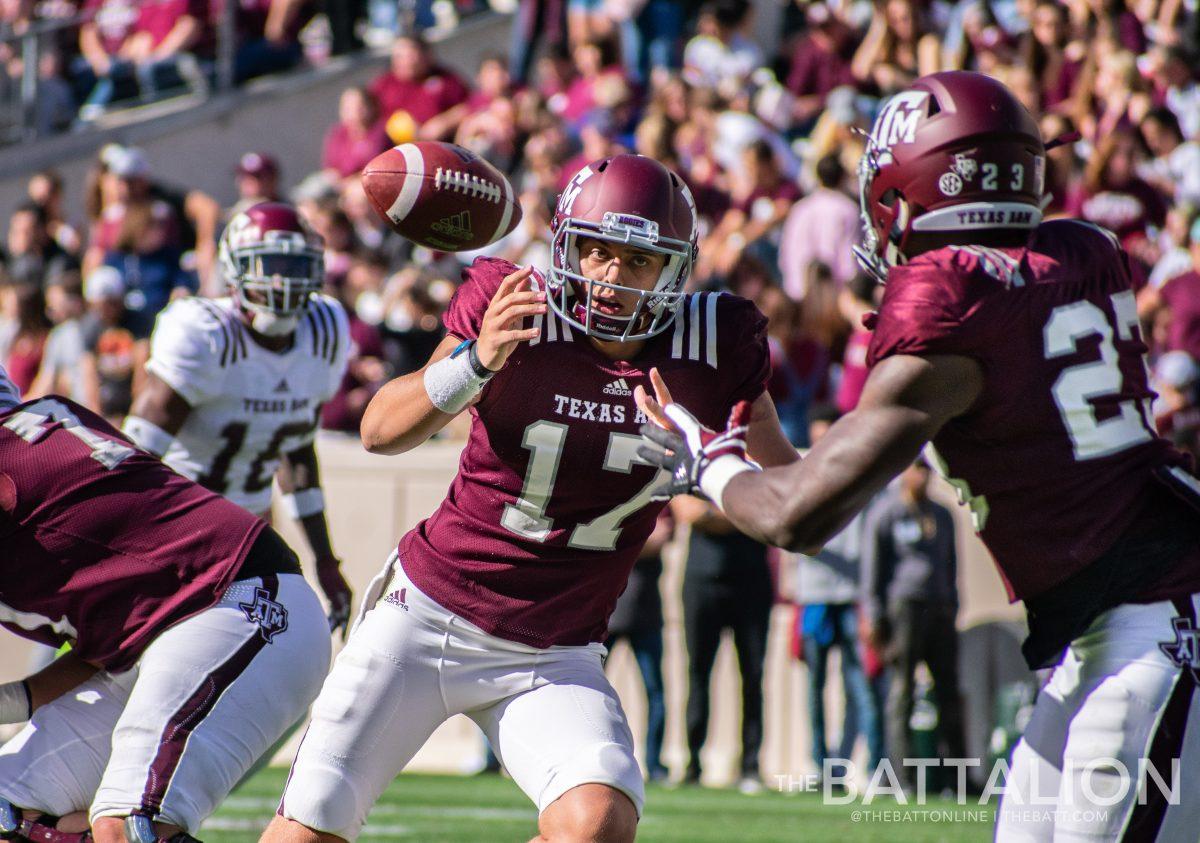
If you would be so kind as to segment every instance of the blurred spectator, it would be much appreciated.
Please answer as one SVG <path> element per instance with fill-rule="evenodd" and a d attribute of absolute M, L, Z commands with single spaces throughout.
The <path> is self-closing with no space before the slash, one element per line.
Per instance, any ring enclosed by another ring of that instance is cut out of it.
<path fill-rule="evenodd" d="M 220 205 L 210 196 L 199 190 L 179 190 L 152 179 L 149 161 L 139 148 L 108 145 L 102 151 L 86 203 L 92 223 L 88 248 L 84 255 L 83 267 L 85 275 L 105 260 L 106 253 L 114 249 L 126 215 L 132 209 L 146 210 L 161 230 L 164 247 L 177 252 L 179 260 L 187 265 L 178 267 L 181 272 L 198 275 L 207 292 L 216 292 L 215 264 L 216 232 L 221 213 Z M 139 286 L 126 279 L 132 288 Z M 194 280 L 182 286 L 194 286 Z"/>
<path fill-rule="evenodd" d="M 41 286 L 30 284 L 6 284 L 0 288 L 0 348 L 0 361 L 22 394 L 28 392 L 32 386 L 41 364 L 45 343 L 52 325 L 46 314 L 45 296 Z"/>
<path fill-rule="evenodd" d="M 882 712 L 870 686 L 859 654 L 858 615 L 860 571 L 865 515 L 861 511 L 816 556 L 796 555 L 795 601 L 803 606 L 799 618 L 803 649 L 802 656 L 808 671 L 808 704 L 812 741 L 812 756 L 818 775 L 825 775 L 825 761 L 830 757 L 826 726 L 825 694 L 829 653 L 835 648 L 839 651 L 845 704 L 840 742 L 832 757 L 850 760 L 859 731 L 866 737 L 868 752 L 868 773 L 873 772 L 884 755 L 883 722 Z M 828 404 L 813 409 L 810 425 L 810 438 L 815 445 L 838 417 L 837 411 Z"/>
<path fill-rule="evenodd" d="M 198 285 L 195 273 L 185 269 L 181 263 L 184 253 L 183 219 L 174 205 L 153 189 L 149 177 L 149 165 L 141 151 L 133 148 L 116 148 L 108 153 L 106 179 L 110 181 L 111 201 L 105 207 L 95 228 L 84 264 L 84 269 L 87 274 L 103 263 L 120 271 L 127 289 L 126 305 L 137 316 L 136 336 L 148 336 L 155 317 L 173 295 L 195 292 Z"/>
<path fill-rule="evenodd" d="M 82 284 L 77 270 L 69 270 L 49 279 L 45 291 L 46 311 L 53 325 L 45 341 L 39 371 L 28 393 L 28 397 L 37 397 L 52 393 L 67 396 L 81 405 L 93 410 L 99 407 L 98 383 L 92 361 L 85 358 L 86 340 L 82 318 L 85 312 Z"/>
<path fill-rule="evenodd" d="M 406 35 L 398 38 L 392 47 L 390 69 L 375 78 L 369 85 L 369 92 L 376 100 L 380 113 L 385 121 L 396 112 L 405 111 L 419 129 L 428 120 L 465 101 L 469 94 L 466 86 L 456 74 L 435 64 L 428 46 L 419 36 Z"/>
<path fill-rule="evenodd" d="M 574 129 L 578 129 L 587 118 L 599 107 L 612 101 L 611 93 L 614 86 L 624 85 L 624 70 L 618 61 L 618 53 L 614 42 L 609 40 L 583 42 L 573 49 L 573 58 L 577 73 L 567 86 L 564 97 L 550 104 L 553 110 Z"/>
<path fill-rule="evenodd" d="M 1055 0 L 1039 0 L 1032 9 L 1030 30 L 1022 37 L 1018 50 L 1019 62 L 1033 73 L 1040 95 L 1040 108 L 1050 110 L 1069 100 L 1082 70 L 1083 53 L 1071 43 L 1066 7 Z"/>
<path fill-rule="evenodd" d="M 266 74 L 282 72 L 298 65 L 304 55 L 298 34 L 314 13 L 310 0 L 236 0 L 234 24 L 237 42 L 234 64 L 234 80 L 238 83 Z M 208 0 L 210 13 L 210 27 L 219 28 L 224 13 L 226 0 Z"/>
<path fill-rule="evenodd" d="M 809 410 L 813 403 L 826 397 L 830 364 L 829 349 L 799 330 L 798 305 L 778 286 L 766 286 L 754 299 L 768 321 L 768 340 L 771 363 L 771 373 L 767 387 L 779 418 L 781 427 L 790 442 L 797 447 L 809 446 Z"/>
<path fill-rule="evenodd" d="M 958 607 L 956 546 L 953 515 L 928 497 L 929 466 L 919 460 L 903 472 L 898 482 L 883 493 L 867 512 L 862 560 L 862 598 L 871 646 L 885 650 L 892 670 L 887 706 L 887 747 L 895 771 L 906 789 L 913 789 L 913 766 L 902 763 L 914 755 L 909 730 L 913 710 L 915 674 L 918 664 L 924 663 L 932 676 L 938 712 L 938 734 L 943 747 L 940 758 L 966 758 L 958 674 L 958 635 L 955 623 Z"/>
<path fill-rule="evenodd" d="M 100 116 L 113 101 L 138 95 L 144 100 L 153 100 L 163 91 L 188 84 L 196 91 L 207 91 L 206 82 L 191 51 L 204 39 L 208 18 L 205 0 L 140 0 L 135 5 L 123 0 L 87 0 L 83 11 L 95 17 L 80 29 L 80 50 L 96 81 L 80 110 L 80 119 L 90 120 Z"/>
<path fill-rule="evenodd" d="M 322 157 L 322 166 L 342 178 L 348 178 L 357 174 L 377 155 L 391 146 L 383 125 L 380 121 L 376 101 L 366 89 L 359 87 L 351 87 L 344 90 L 339 101 L 339 121 L 326 133 Z"/>
<path fill-rule="evenodd" d="M 1163 105 L 1149 109 L 1139 126 L 1144 143 L 1153 157 L 1138 169 L 1139 175 L 1163 194 L 1168 200 L 1200 206 L 1200 141 L 1185 141 L 1177 119 L 1172 111 Z"/>
<path fill-rule="evenodd" d="M 910 84 L 915 78 L 941 69 L 941 45 L 937 34 L 931 28 L 925 8 L 912 0 L 887 0 L 875 6 L 870 26 L 852 60 L 851 70 L 856 80 L 863 84 L 871 86 L 883 95 L 895 93 Z"/>
<path fill-rule="evenodd" d="M 763 670 L 774 589 L 765 546 L 735 530 L 718 508 L 696 497 L 680 496 L 671 501 L 672 514 L 690 529 L 682 596 L 685 635 L 689 657 L 686 725 L 689 759 L 683 782 L 698 784 L 702 775 L 701 752 L 708 735 L 710 678 L 724 628 L 731 628 L 741 677 L 742 709 L 739 788 L 748 793 L 762 791 L 758 757 L 763 735 Z"/>
<path fill-rule="evenodd" d="M 806 33 L 797 41 L 791 56 L 786 85 L 794 97 L 793 118 L 804 131 L 810 128 L 826 105 L 826 99 L 830 92 L 840 86 L 854 84 L 850 63 L 856 39 L 853 30 L 831 11 L 830 7 L 823 3 L 809 3 L 805 5 L 808 28 Z"/>
<path fill-rule="evenodd" d="M 860 272 L 853 277 L 838 297 L 838 307 L 850 330 L 843 355 L 840 380 L 837 389 L 835 403 L 840 414 L 848 413 L 856 407 L 869 373 L 867 355 L 872 333 L 863 326 L 863 317 L 878 306 L 877 296 L 881 288 L 870 275 Z"/>
<path fill-rule="evenodd" d="M 1200 140 L 1200 84 L 1196 77 L 1194 58 L 1180 45 L 1152 47 L 1147 56 L 1144 70 L 1149 76 L 1154 87 L 1155 101 L 1163 104 L 1173 112 L 1178 120 L 1185 139 Z"/>
<path fill-rule="evenodd" d="M 1159 394 L 1154 403 L 1155 422 L 1159 433 L 1169 438 L 1177 445 L 1196 457 L 1200 457 L 1200 364 L 1184 351 L 1172 351 L 1162 356 L 1155 365 L 1151 386 Z"/>
<path fill-rule="evenodd" d="M 281 200 L 279 189 L 279 166 L 277 161 L 272 155 L 262 152 L 247 152 L 241 156 L 235 169 L 235 181 L 238 197 L 234 205 L 224 213 L 227 220 L 246 209 L 262 202 L 276 202 Z"/>
<path fill-rule="evenodd" d="M 1192 224 L 1190 235 L 1190 250 L 1192 258 L 1191 270 L 1166 281 L 1160 289 L 1159 294 L 1167 321 L 1165 351 L 1185 351 L 1195 360 L 1200 360 L 1200 218 Z"/>
<path fill-rule="evenodd" d="M 762 66 L 764 58 L 758 45 L 745 34 L 750 15 L 751 7 L 747 0 L 711 0 L 701 7 L 697 23 L 697 33 L 686 45 L 683 57 L 683 77 L 689 84 L 720 89 L 728 95 L 746 83 L 755 69 Z"/>
<path fill-rule="evenodd" d="M 706 262 L 711 259 L 718 273 L 725 276 L 746 251 L 773 266 L 777 260 L 777 238 L 779 229 L 793 204 L 799 197 L 799 188 L 783 174 L 772 145 L 765 140 L 759 140 L 747 145 L 742 154 L 742 169 L 734 178 L 730 199 L 731 205 L 704 244 L 698 271 L 703 278 Z"/>
<path fill-rule="evenodd" d="M 614 31 L 613 23 L 606 12 L 606 0 L 566 0 L 568 45 L 573 49 L 584 43 L 611 38 Z"/>
<path fill-rule="evenodd" d="M 382 334 L 387 362 L 393 377 L 419 370 L 444 336 L 441 315 L 453 291 L 453 285 L 443 279 L 434 279 L 415 265 L 410 265 L 388 278 L 381 291 L 365 291 L 356 299 L 356 310 L 363 319 L 378 326 Z"/>
<path fill-rule="evenodd" d="M 321 409 L 321 426 L 326 429 L 357 434 L 366 407 L 375 393 L 387 380 L 389 376 L 384 360 L 385 353 L 380 333 L 377 328 L 359 317 L 354 306 L 357 295 L 351 284 L 343 284 L 332 291 L 342 303 L 348 316 L 351 347 L 347 368 L 337 392 Z"/>
<path fill-rule="evenodd" d="M 1078 84 L 1072 115 L 1085 140 L 1096 147 L 1118 127 L 1124 129 L 1138 124 L 1151 104 L 1151 97 L 1137 68 L 1134 54 L 1117 48 L 1113 43 L 1094 44 Z"/>
<path fill-rule="evenodd" d="M 511 31 L 510 60 L 510 74 L 515 84 L 524 86 L 528 81 L 537 46 L 544 40 L 547 49 L 539 64 L 554 56 L 557 50 L 561 50 L 566 40 L 566 0 L 519 0 Z"/>
<path fill-rule="evenodd" d="M 65 252 L 73 256 L 78 256 L 82 248 L 82 240 L 78 229 L 66 219 L 62 209 L 63 193 L 63 185 L 61 176 L 56 170 L 44 170 L 31 176 L 27 186 L 29 200 L 40 207 L 45 215 L 47 232 L 55 243 Z"/>
<path fill-rule="evenodd" d="M 74 267 L 76 263 L 50 235 L 47 211 L 30 200 L 20 205 L 10 216 L 4 253 L 4 266 L 9 280 L 15 283 L 41 287 L 47 278 Z"/>
<path fill-rule="evenodd" d="M 1144 315 L 1146 311 L 1146 303 L 1142 299 L 1151 298 L 1157 303 L 1157 292 L 1165 282 L 1192 269 L 1193 262 L 1189 249 L 1190 229 L 1197 217 L 1197 205 L 1177 204 L 1168 211 L 1166 222 L 1158 243 L 1159 257 L 1150 274 L 1147 287 L 1138 293 L 1139 314 Z"/>
<path fill-rule="evenodd" d="M 1046 157 L 1045 194 L 1050 197 L 1044 211 L 1046 218 L 1064 215 L 1074 179 L 1080 166 L 1074 143 L 1063 143 L 1048 151 Z M 1047 140 L 1059 138 L 1075 131 L 1074 123 L 1065 115 L 1050 113 L 1043 116 L 1040 122 L 1042 133 Z"/>
<path fill-rule="evenodd" d="M 1137 175 L 1138 166 L 1146 159 L 1145 149 L 1140 136 L 1129 126 L 1122 125 L 1117 127 L 1102 139 L 1087 165 L 1082 183 L 1068 196 L 1066 213 L 1105 227 L 1117 235 L 1126 251 L 1147 266 L 1153 262 L 1153 257 L 1148 251 L 1150 227 L 1161 228 L 1165 221 L 1167 205 L 1161 194 Z"/>
<path fill-rule="evenodd" d="M 812 261 L 821 261 L 830 267 L 835 282 L 840 286 L 845 285 L 855 274 L 857 267 L 851 248 L 860 242 L 861 228 L 858 204 L 844 192 L 845 172 L 836 155 L 827 155 L 817 162 L 816 171 L 818 186 L 810 195 L 799 200 L 791 208 L 784 223 L 779 248 L 779 267 L 785 291 L 798 301 L 804 299 L 807 268 Z"/>
<path fill-rule="evenodd" d="M 150 352 L 148 339 L 135 339 L 136 318 L 125 306 L 126 289 L 120 273 L 112 267 L 103 266 L 93 271 L 85 280 L 84 293 L 88 308 L 84 321 L 86 347 L 85 362 L 97 375 L 99 412 L 113 424 L 119 426 L 130 407 L 137 379 Z"/>
<path fill-rule="evenodd" d="M 506 59 L 498 55 L 489 55 L 482 58 L 477 70 L 474 88 L 464 101 L 446 110 L 439 115 L 426 121 L 421 130 L 422 136 L 430 138 L 449 137 L 462 130 L 462 125 L 465 120 L 487 114 L 490 106 L 496 101 L 511 96 L 513 89 Z"/>
<path fill-rule="evenodd" d="M 670 773 L 662 761 L 661 752 L 665 734 L 666 708 L 662 667 L 663 651 L 663 612 L 659 581 L 663 571 L 662 549 L 672 536 L 674 525 L 669 509 L 664 509 L 659 515 L 653 531 L 642 548 L 628 581 L 609 619 L 608 636 L 605 645 L 611 653 L 617 643 L 624 641 L 628 643 L 639 668 L 647 698 L 646 739 L 644 753 L 648 780 L 665 781 Z"/>
<path fill-rule="evenodd" d="M 605 5 L 608 15 L 620 29 L 624 62 L 629 78 L 635 85 L 646 86 L 654 82 L 661 83 L 671 71 L 679 69 L 681 62 L 679 46 L 683 35 L 685 11 L 682 0 L 607 0 Z"/>

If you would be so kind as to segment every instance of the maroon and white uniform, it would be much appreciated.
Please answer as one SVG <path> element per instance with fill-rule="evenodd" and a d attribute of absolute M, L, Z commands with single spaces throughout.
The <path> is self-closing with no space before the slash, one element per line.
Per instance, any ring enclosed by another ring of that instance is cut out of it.
<path fill-rule="evenodd" d="M 1065 220 L 1041 223 L 1024 249 L 951 246 L 926 253 L 890 270 L 869 353 L 872 365 L 893 354 L 960 355 L 978 360 L 984 374 L 984 390 L 970 411 L 947 424 L 932 441 L 935 461 L 960 492 L 1014 599 L 1025 600 L 1032 634 L 1023 649 L 1032 667 L 1045 667 L 1062 657 L 1016 752 L 997 831 L 998 840 L 1095 840 L 1173 840 L 1194 838 L 1199 806 L 1193 798 L 1168 806 L 1150 786 L 1146 805 L 1137 804 L 1139 759 L 1150 758 L 1167 778 L 1172 758 L 1181 759 L 1184 792 L 1189 788 L 1186 771 L 1200 762 L 1200 695 L 1194 693 L 1200 665 L 1196 634 L 1200 586 L 1200 491 L 1184 456 L 1154 432 L 1142 341 L 1126 257 L 1112 234 L 1089 223 Z M 1088 792 L 1118 792 L 1123 785 L 1127 797 L 1098 812 Z M 1097 759 L 1116 759 L 1130 771 L 1123 784 L 1110 765 Z"/>
<path fill-rule="evenodd" d="M 541 336 L 517 347 L 471 409 L 472 427 L 456 478 L 439 510 L 403 537 L 384 577 L 383 600 L 363 617 L 339 657 L 316 705 L 281 806 L 282 815 L 353 840 L 376 797 L 448 716 L 464 712 L 478 723 L 518 784 L 542 810 L 570 788 L 588 782 L 602 782 L 625 792 L 640 810 L 644 792 L 628 726 L 601 664 L 607 620 L 663 505 L 648 498 L 662 478 L 636 455 L 641 419 L 631 394 L 653 366 L 706 425 L 721 426 L 735 402 L 761 396 L 770 366 L 764 317 L 745 299 L 713 292 L 688 295 L 672 328 L 650 339 L 632 362 L 611 361 L 552 310 L 539 318 Z M 443 319 L 450 334 L 475 339 L 488 304 L 503 278 L 517 268 L 508 262 L 480 258 L 471 267 Z"/>
<path fill-rule="evenodd" d="M 0 389 L 0 621 L 11 632 L 54 646 L 69 641 L 75 654 L 103 669 L 72 693 L 38 709 L 28 727 L 0 750 L 0 795 L 16 805 L 58 815 L 89 809 L 92 817 L 140 812 L 195 832 L 246 770 L 302 714 L 315 695 L 329 656 L 327 629 L 319 603 L 298 572 L 294 556 L 265 524 L 238 506 L 190 482 L 132 444 L 101 418 L 67 399 L 52 396 L 14 405 L 10 391 Z M 247 709 L 257 713 L 252 724 L 244 723 Z M 0 387 L 8 382 L 0 368 Z"/>
<path fill-rule="evenodd" d="M 401 540 L 398 557 L 411 578 L 431 597 L 496 636 L 542 648 L 555 644 L 580 645 L 605 639 L 608 618 L 663 504 L 648 502 L 656 473 L 635 455 L 643 418 L 631 398 L 635 384 L 648 384 L 649 368 L 657 366 L 675 395 L 707 425 L 722 426 L 732 404 L 760 396 L 770 369 L 764 318 L 752 303 L 732 295 L 692 294 L 673 329 L 652 339 L 635 361 L 610 361 L 550 312 L 541 338 L 519 348 L 484 390 L 481 402 L 471 409 L 472 426 L 459 471 L 442 506 Z M 449 333 L 464 339 L 475 338 L 488 303 L 504 276 L 517 268 L 503 260 L 479 259 L 470 269 L 443 319 Z"/>
<path fill-rule="evenodd" d="M 1026 249 L 948 247 L 924 254 L 891 270 L 869 350 L 870 365 L 892 354 L 953 354 L 976 358 L 985 372 L 984 391 L 969 413 L 946 425 L 932 441 L 950 476 L 971 506 L 976 528 L 994 556 L 1012 599 L 1032 599 L 1089 566 L 1143 515 L 1158 467 L 1185 466 L 1187 458 L 1154 432 L 1141 333 L 1125 257 L 1105 230 L 1075 220 L 1042 223 Z M 1196 560 L 1190 584 L 1200 589 L 1200 559 Z M 1145 597 L 1159 598 L 1154 582 L 1144 582 Z"/>

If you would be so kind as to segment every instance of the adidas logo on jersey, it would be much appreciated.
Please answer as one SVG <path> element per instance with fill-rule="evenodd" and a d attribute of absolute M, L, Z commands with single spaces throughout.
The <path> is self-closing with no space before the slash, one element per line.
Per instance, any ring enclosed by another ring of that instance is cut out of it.
<path fill-rule="evenodd" d="M 604 387 L 602 391 L 604 394 L 616 396 L 628 396 L 632 395 L 632 391 L 624 378 L 618 378 Z"/>
<path fill-rule="evenodd" d="M 465 211 L 435 221 L 430 227 L 434 231 L 443 235 L 461 240 L 470 240 L 473 236 L 469 211 Z"/>
<path fill-rule="evenodd" d="M 383 602 L 394 605 L 408 611 L 409 607 L 405 601 L 407 588 L 401 588 L 400 590 L 389 593 Z"/>
<path fill-rule="evenodd" d="M 276 393 L 285 393 L 290 391 L 290 388 L 285 378 L 281 378 L 280 382 L 275 386 L 274 391 Z"/>

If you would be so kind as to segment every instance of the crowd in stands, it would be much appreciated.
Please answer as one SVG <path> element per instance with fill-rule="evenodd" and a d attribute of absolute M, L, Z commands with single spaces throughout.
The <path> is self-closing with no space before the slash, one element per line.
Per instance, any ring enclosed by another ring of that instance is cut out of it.
<path fill-rule="evenodd" d="M 1180 0 L 808 0 L 784 8 L 779 50 L 767 55 L 753 33 L 753 10 L 746 0 L 519 0 L 510 55 L 484 57 L 471 79 L 445 66 L 419 34 L 395 37 L 388 66 L 366 86 L 345 89 L 324 141 L 320 172 L 293 173 L 267 149 L 246 152 L 236 164 L 237 205 L 223 211 L 209 195 L 158 181 L 154 163 L 136 148 L 109 146 L 100 151 L 86 190 L 86 218 L 73 217 L 62 201 L 64 186 L 52 170 L 31 177 L 26 201 L 9 219 L 0 287 L 0 362 L 29 394 L 59 390 L 118 419 L 136 389 L 154 316 L 173 295 L 223 293 L 214 269 L 214 244 L 224 217 L 256 200 L 293 200 L 326 244 L 326 286 L 350 311 L 356 351 L 339 396 L 323 410 L 326 428 L 356 432 L 365 404 L 385 380 L 420 367 L 442 336 L 440 317 L 471 254 L 443 255 L 416 248 L 390 232 L 370 207 L 356 174 L 380 150 L 413 139 L 448 139 L 476 151 L 509 173 L 525 213 L 520 227 L 485 253 L 544 268 L 550 261 L 549 223 L 558 193 L 579 165 L 623 149 L 654 157 L 680 173 L 695 193 L 703 233 L 690 287 L 733 291 L 754 300 L 768 317 L 773 370 L 769 386 L 786 431 L 797 446 L 808 446 L 812 407 L 829 404 L 844 414 L 855 406 L 865 378 L 868 337 L 861 320 L 882 295 L 850 254 L 860 235 L 854 170 L 879 101 L 926 71 L 973 68 L 1003 79 L 1037 117 L 1047 139 L 1078 131 L 1080 138 L 1049 153 L 1047 215 L 1073 215 L 1113 230 L 1130 256 L 1154 389 L 1151 411 L 1160 431 L 1200 456 L 1200 12 Z M 218 7 L 198 0 L 86 0 L 81 7 L 63 1 L 1 3 L 0 33 L 19 33 L 34 14 L 93 12 L 73 44 L 61 44 L 45 77 L 64 80 L 67 104 L 104 107 L 127 87 L 151 91 L 202 69 L 170 58 L 205 55 Z M 297 0 L 239 2 L 238 78 L 282 70 L 306 59 L 298 34 L 317 7 Z M 19 73 L 20 55 L 2 57 L 10 78 Z M 383 16 L 397 4 L 371 3 L 366 11 Z"/>

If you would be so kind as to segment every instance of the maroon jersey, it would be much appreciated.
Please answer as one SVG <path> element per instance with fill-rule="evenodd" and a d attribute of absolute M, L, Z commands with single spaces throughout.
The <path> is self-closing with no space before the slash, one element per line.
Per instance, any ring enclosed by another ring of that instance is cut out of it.
<path fill-rule="evenodd" d="M 969 412 L 948 423 L 933 440 L 941 467 L 972 509 L 976 528 L 996 560 L 1012 599 L 1030 599 L 1089 566 L 1143 515 L 1156 467 L 1186 464 L 1186 458 L 1153 431 L 1144 353 L 1126 257 L 1110 233 L 1084 221 L 1060 220 L 1041 224 L 1025 248 L 948 247 L 927 253 L 891 270 L 868 354 L 871 365 L 893 354 L 950 354 L 977 359 L 984 373 L 984 390 Z"/>
<path fill-rule="evenodd" d="M 136 448 L 99 416 L 64 398 L 50 397 L 12 406 L 0 405 L 0 606 L 0 624 L 19 635 L 56 646 L 70 640 L 78 656 L 114 671 L 130 668 L 153 638 L 167 627 L 216 603 L 265 524 L 242 508 L 180 476 L 151 455 Z"/>
<path fill-rule="evenodd" d="M 649 502 L 650 491 L 663 480 L 636 455 L 643 420 L 631 394 L 638 383 L 649 388 L 648 371 L 657 366 L 675 397 L 709 427 L 722 428 L 734 403 L 762 395 L 769 367 L 764 318 L 749 301 L 731 295 L 710 293 L 689 295 L 673 328 L 651 339 L 634 361 L 610 361 L 551 311 L 540 318 L 540 337 L 519 345 L 471 409 L 472 429 L 455 479 L 440 509 L 400 540 L 401 563 L 415 584 L 439 603 L 499 637 L 542 648 L 604 640 L 608 618 L 663 504 Z M 503 277 L 517 268 L 503 260 L 479 259 L 468 270 L 443 320 L 450 334 L 475 339 L 485 311 Z"/>

